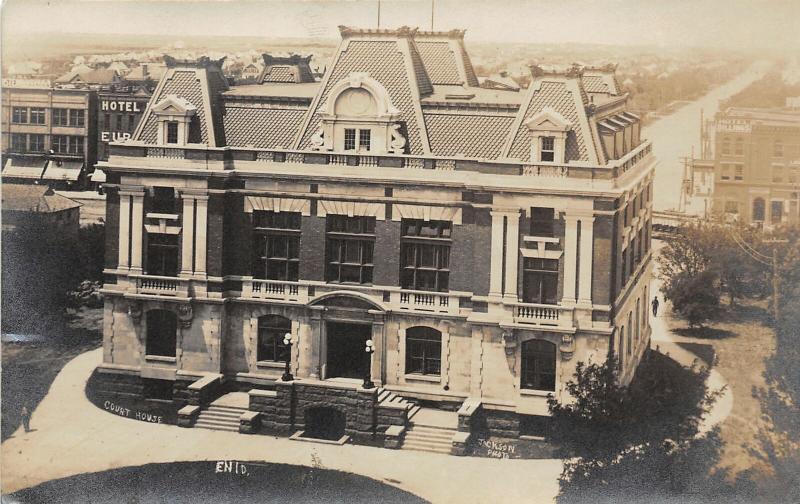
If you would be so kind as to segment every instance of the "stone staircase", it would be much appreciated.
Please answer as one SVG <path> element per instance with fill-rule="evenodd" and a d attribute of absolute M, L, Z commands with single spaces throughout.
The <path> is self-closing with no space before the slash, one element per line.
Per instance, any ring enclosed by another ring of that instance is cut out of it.
<path fill-rule="evenodd" d="M 194 426 L 197 427 L 216 430 L 235 432 L 239 432 L 240 416 L 248 410 L 243 407 L 211 404 L 208 408 L 201 411 Z"/>
<path fill-rule="evenodd" d="M 407 417 L 409 420 L 420 411 L 420 406 L 388 390 L 381 388 L 378 395 L 378 407 L 385 405 L 397 405 L 404 406 L 408 413 Z"/>
<path fill-rule="evenodd" d="M 457 432 L 458 418 L 457 413 L 427 408 L 423 408 L 418 411 L 405 434 L 405 440 L 400 448 L 413 450 L 447 454 L 451 454 L 453 436 Z"/>
<path fill-rule="evenodd" d="M 447 454 L 451 454 L 452 439 L 457 429 L 447 427 L 416 425 L 416 424 L 406 431 L 405 438 L 401 448 L 404 449 Z"/>

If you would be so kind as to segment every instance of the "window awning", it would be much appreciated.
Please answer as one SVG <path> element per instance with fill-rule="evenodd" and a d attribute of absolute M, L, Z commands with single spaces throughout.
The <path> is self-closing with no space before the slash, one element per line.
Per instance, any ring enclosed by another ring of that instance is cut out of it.
<path fill-rule="evenodd" d="M 40 179 L 46 164 L 45 160 L 40 158 L 7 158 L 2 174 L 3 177 L 8 177 L 30 179 Z"/>
<path fill-rule="evenodd" d="M 50 180 L 61 180 L 73 182 L 78 180 L 84 165 L 83 161 L 54 161 L 52 160 L 47 163 L 47 167 L 43 176 L 43 179 Z"/>

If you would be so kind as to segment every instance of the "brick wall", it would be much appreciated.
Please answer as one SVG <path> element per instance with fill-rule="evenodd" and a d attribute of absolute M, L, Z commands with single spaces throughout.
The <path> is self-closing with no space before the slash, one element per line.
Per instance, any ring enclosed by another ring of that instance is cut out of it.
<path fill-rule="evenodd" d="M 491 260 L 490 256 L 491 242 L 491 216 L 488 210 L 478 210 L 464 209 L 464 215 L 463 224 L 453 226 L 453 242 L 450 259 L 450 290 L 473 292 L 477 295 L 487 295 L 489 290 Z"/>
<path fill-rule="evenodd" d="M 118 189 L 113 187 L 107 189 L 106 200 L 105 235 L 105 260 L 104 264 L 105 268 L 113 269 L 117 267 L 119 256 L 119 218 L 120 214 L 119 209 L 120 207 Z"/>
<path fill-rule="evenodd" d="M 222 260 L 223 248 L 221 245 L 223 242 L 223 228 L 225 208 L 225 199 L 223 195 L 215 194 L 209 195 L 208 208 L 207 250 L 207 273 L 211 276 L 222 276 Z M 203 232 L 199 229 L 198 232 Z"/>
<path fill-rule="evenodd" d="M 300 261 L 300 279 L 305 280 L 311 280 L 324 281 L 325 277 L 325 218 L 313 216 L 311 217 L 302 217 L 301 228 Z"/>
<path fill-rule="evenodd" d="M 383 285 L 394 286 L 399 285 L 401 223 L 396 221 L 386 220 L 386 221 L 376 221 L 376 239 L 374 251 L 374 260 L 375 264 L 373 276 L 373 282 L 378 285 Z"/>
<path fill-rule="evenodd" d="M 223 269 L 225 275 L 236 275 L 245 276 L 250 274 L 252 255 L 252 214 L 244 213 L 244 196 L 237 193 L 230 193 L 225 196 L 224 230 L 222 243 L 223 255 Z M 214 246 L 210 242 L 208 246 Z"/>
<path fill-rule="evenodd" d="M 612 304 L 612 300 L 611 283 L 614 270 L 612 263 L 614 259 L 612 255 L 613 227 L 613 218 L 610 216 L 596 216 L 594 221 L 593 234 L 594 249 L 593 252 L 592 297 L 593 301 L 598 304 Z"/>

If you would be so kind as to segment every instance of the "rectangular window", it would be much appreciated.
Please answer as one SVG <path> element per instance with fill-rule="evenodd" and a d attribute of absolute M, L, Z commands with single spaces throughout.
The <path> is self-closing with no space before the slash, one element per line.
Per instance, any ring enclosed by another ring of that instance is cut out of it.
<path fill-rule="evenodd" d="M 175 121 L 168 121 L 167 124 L 167 137 L 166 142 L 169 144 L 178 144 L 178 123 Z"/>
<path fill-rule="evenodd" d="M 722 145 L 721 150 L 723 155 L 729 155 L 731 154 L 731 150 L 730 139 L 728 138 L 724 138 L 722 142 Z"/>
<path fill-rule="evenodd" d="M 43 152 L 45 149 L 45 136 L 42 134 L 30 134 L 29 137 L 29 150 L 32 152 Z"/>
<path fill-rule="evenodd" d="M 773 145 L 773 156 L 776 157 L 783 157 L 784 155 L 784 151 L 782 142 L 779 140 L 775 140 L 774 144 Z"/>
<path fill-rule="evenodd" d="M 24 124 L 28 123 L 28 109 L 25 107 L 13 107 L 12 112 L 12 123 L 20 124 Z"/>
<path fill-rule="evenodd" d="M 22 152 L 27 151 L 27 144 L 26 146 L 27 139 L 27 135 L 18 133 L 12 133 L 11 136 L 11 148 L 13 151 Z"/>
<path fill-rule="evenodd" d="M 129 114 L 128 117 L 128 131 L 132 133 L 135 129 L 136 122 L 135 119 L 135 115 L 133 114 Z"/>
<path fill-rule="evenodd" d="M 375 218 L 363 216 L 355 217 L 349 217 L 341 215 L 329 215 L 326 220 L 327 232 L 326 257 L 326 280 L 330 282 L 356 283 L 367 284 L 372 283 L 373 267 L 373 257 L 375 237 Z"/>
<path fill-rule="evenodd" d="M 731 165 L 727 164 L 722 164 L 721 167 L 721 180 L 730 180 L 731 176 L 730 169 L 731 171 Z"/>
<path fill-rule="evenodd" d="M 359 147 L 358 147 L 360 151 L 369 151 L 371 143 L 371 130 L 367 129 L 360 129 L 359 132 Z"/>
<path fill-rule="evenodd" d="M 104 114 L 103 124 L 107 130 L 111 129 L 111 116 L 108 112 Z"/>
<path fill-rule="evenodd" d="M 121 114 L 117 114 L 116 117 L 116 121 L 115 128 L 118 132 L 123 130 L 123 115 Z"/>
<path fill-rule="evenodd" d="M 252 273 L 254 278 L 271 280 L 294 281 L 299 280 L 299 259 L 301 214 L 296 212 L 253 211 L 254 235 L 254 252 Z"/>
<path fill-rule="evenodd" d="M 61 108 L 53 108 L 52 111 L 52 124 L 55 126 L 68 126 L 68 110 Z"/>
<path fill-rule="evenodd" d="M 546 162 L 553 162 L 555 159 L 554 140 L 556 139 L 553 137 L 541 137 L 541 142 L 540 157 L 541 161 Z"/>
<path fill-rule="evenodd" d="M 725 213 L 733 214 L 737 214 L 739 213 L 738 206 L 738 202 L 734 201 L 726 201 L 725 203 L 725 207 L 724 209 Z"/>
<path fill-rule="evenodd" d="M 737 138 L 735 141 L 735 154 L 736 156 L 740 156 L 744 154 L 743 149 L 743 143 L 744 143 L 742 138 Z"/>
<path fill-rule="evenodd" d="M 445 292 L 449 290 L 449 256 L 450 256 L 452 225 L 450 221 L 425 221 L 418 219 L 403 219 L 401 225 L 402 234 L 400 251 L 401 255 L 401 287 L 405 289 Z"/>
<path fill-rule="evenodd" d="M 418 327 L 407 330 L 406 343 L 406 365 L 405 372 L 409 374 L 440 375 L 441 371 L 441 333 L 435 330 L 425 327 Z"/>
<path fill-rule="evenodd" d="M 53 135 L 51 139 L 51 149 L 56 153 L 64 154 L 68 153 L 68 137 L 64 135 Z"/>
<path fill-rule="evenodd" d="M 739 181 L 743 180 L 743 172 L 744 166 L 740 164 L 735 165 L 734 179 Z"/>
<path fill-rule="evenodd" d="M 84 151 L 84 138 L 80 136 L 69 136 L 67 138 L 69 143 L 68 150 L 68 154 L 83 155 Z"/>
<path fill-rule="evenodd" d="M 771 203 L 771 224 L 779 224 L 782 222 L 783 212 L 783 201 L 777 200 L 773 200 Z"/>
<path fill-rule="evenodd" d="M 532 236 L 550 237 L 554 237 L 554 231 L 555 213 L 553 208 L 535 207 L 531 207 L 531 216 L 530 231 Z"/>
<path fill-rule="evenodd" d="M 772 182 L 775 183 L 782 183 L 783 181 L 783 167 L 781 166 L 773 166 L 772 173 Z"/>
<path fill-rule="evenodd" d="M 81 109 L 69 109 L 69 126 L 76 127 L 83 127 L 85 123 L 85 111 Z"/>
<path fill-rule="evenodd" d="M 798 179 L 798 169 L 796 168 L 790 168 L 789 172 L 788 173 L 788 182 L 792 184 L 793 184 L 797 183 Z"/>
<path fill-rule="evenodd" d="M 344 151 L 350 151 L 355 150 L 356 146 L 356 129 L 347 128 L 345 129 L 344 144 Z"/>
<path fill-rule="evenodd" d="M 45 108 L 30 108 L 30 123 L 35 124 L 45 124 L 46 120 L 45 119 Z"/>
<path fill-rule="evenodd" d="M 525 258 L 523 265 L 523 302 L 529 303 L 546 304 L 557 304 L 558 277 L 559 261 L 554 259 Z"/>
<path fill-rule="evenodd" d="M 156 186 L 152 188 L 152 199 L 151 199 L 149 211 L 154 213 L 169 214 L 173 214 L 177 213 L 176 206 L 175 190 L 171 187 L 166 187 Z"/>
<path fill-rule="evenodd" d="M 178 245 L 178 235 L 155 233 L 146 235 L 148 239 L 147 250 L 147 275 L 177 277 L 179 252 Z"/>

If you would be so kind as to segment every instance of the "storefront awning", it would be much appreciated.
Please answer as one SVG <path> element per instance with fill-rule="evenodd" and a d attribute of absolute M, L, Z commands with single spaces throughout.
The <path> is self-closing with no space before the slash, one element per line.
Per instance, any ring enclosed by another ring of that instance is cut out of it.
<path fill-rule="evenodd" d="M 103 170 L 96 168 L 95 169 L 91 176 L 91 182 L 98 183 L 105 183 L 106 181 L 106 175 Z"/>
<path fill-rule="evenodd" d="M 72 182 L 77 181 L 83 168 L 83 161 L 56 161 L 52 160 L 47 163 L 47 167 L 42 178 L 48 180 L 59 180 Z"/>
<path fill-rule="evenodd" d="M 7 158 L 2 174 L 3 177 L 9 177 L 25 179 L 40 179 L 46 164 L 45 160 L 41 158 Z"/>

